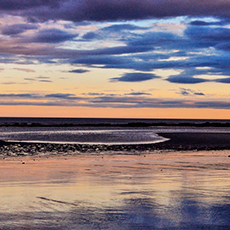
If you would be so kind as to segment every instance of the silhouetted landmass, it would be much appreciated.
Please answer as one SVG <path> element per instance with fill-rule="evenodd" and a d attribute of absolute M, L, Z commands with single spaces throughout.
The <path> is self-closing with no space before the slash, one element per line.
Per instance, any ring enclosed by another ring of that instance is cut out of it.
<path fill-rule="evenodd" d="M 32 123 L 10 123 L 0 124 L 0 127 L 160 127 L 158 126 L 167 127 L 230 127 L 230 122 L 208 122 L 196 123 L 182 122 L 174 123 L 158 122 L 154 123 L 136 122 L 130 122 L 132 123 L 115 124 L 101 123 L 97 124 L 93 123 L 85 124 L 72 124 L 68 123 L 62 124 L 52 124 Z"/>

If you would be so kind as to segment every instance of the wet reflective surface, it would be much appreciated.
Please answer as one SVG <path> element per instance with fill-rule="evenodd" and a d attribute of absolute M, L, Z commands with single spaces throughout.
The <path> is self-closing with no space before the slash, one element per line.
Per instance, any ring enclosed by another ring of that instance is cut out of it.
<path fill-rule="evenodd" d="M 153 130 L 149 129 L 140 129 L 136 130 L 126 129 L 102 130 L 104 129 L 92 130 L 69 130 L 71 129 L 66 130 L 61 128 L 52 128 L 34 129 L 36 128 L 22 130 L 15 128 L 7 128 L 9 129 L 4 128 L 4 129 L 0 134 L 0 140 L 5 140 L 31 142 L 41 142 L 48 143 L 52 142 L 65 143 L 70 143 L 101 144 L 136 144 L 153 143 L 166 140 L 164 138 L 157 135 Z"/>
<path fill-rule="evenodd" d="M 229 151 L 211 151 L 209 152 L 166 152 L 135 156 L 115 155 L 79 156 L 73 157 L 27 158 L 12 158 L 2 159 L 0 163 L 0 223 L 1 229 L 230 229 L 230 164 Z"/>
<path fill-rule="evenodd" d="M 141 127 L 137 128 L 121 127 L 0 127 L 0 140 L 9 141 L 21 141 L 25 142 L 38 143 L 73 143 L 96 144 L 104 144 L 108 145 L 119 144 L 138 144 L 157 143 L 167 140 L 161 136 L 161 133 L 226 133 L 230 133 L 230 128 L 219 127 L 208 127 L 204 128 L 194 127 L 165 127 L 147 127 L 149 128 Z"/>

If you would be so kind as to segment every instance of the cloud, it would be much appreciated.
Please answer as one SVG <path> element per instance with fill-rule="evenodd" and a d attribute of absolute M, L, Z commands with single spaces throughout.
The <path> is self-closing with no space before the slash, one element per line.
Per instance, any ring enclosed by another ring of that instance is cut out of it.
<path fill-rule="evenodd" d="M 34 24 L 12 24 L 14 25 L 9 25 L 5 26 L 1 29 L 1 33 L 4 35 L 15 35 L 20 34 L 24 32 L 29 30 L 33 30 L 38 29 L 38 26 Z"/>
<path fill-rule="evenodd" d="M 78 97 L 74 94 L 66 93 L 58 93 L 41 95 L 29 94 L 31 93 L 19 94 L 10 93 L 8 94 L 0 94 L 0 105 L 28 105 L 43 106 L 80 107 L 103 108 L 107 107 L 112 108 L 201 108 L 224 109 L 230 109 L 230 104 L 228 100 L 212 99 L 212 101 L 208 99 L 199 100 L 193 99 L 194 100 L 182 99 L 176 99 L 158 98 L 154 98 L 149 95 L 135 95 L 131 96 L 125 95 L 105 95 L 107 94 L 99 95 L 88 95 L 91 97 Z M 182 91 L 186 91 L 195 95 L 196 93 L 200 94 L 202 93 L 188 89 L 181 88 Z"/>
<path fill-rule="evenodd" d="M 201 96 L 205 96 L 205 94 L 201 92 L 194 92 L 194 95 Z"/>
<path fill-rule="evenodd" d="M 48 94 L 44 96 L 47 98 L 53 98 L 64 99 L 68 99 L 69 101 L 69 99 L 73 100 L 80 99 L 80 98 L 75 96 L 75 94 L 69 94 L 57 93 L 55 94 Z"/>
<path fill-rule="evenodd" d="M 16 70 L 25 72 L 29 73 L 36 72 L 35 70 L 22 68 L 13 68 Z"/>
<path fill-rule="evenodd" d="M 166 80 L 172 83 L 185 84 L 194 84 L 201 83 L 209 81 L 209 80 L 201 78 L 188 77 L 184 76 L 172 76 L 166 79 Z"/>
<path fill-rule="evenodd" d="M 68 71 L 70 73 L 80 73 L 78 74 L 89 72 L 89 70 L 81 69 L 77 69 Z"/>
<path fill-rule="evenodd" d="M 39 80 L 39 82 L 48 83 L 52 83 L 52 81 L 50 80 Z"/>
<path fill-rule="evenodd" d="M 39 76 L 35 78 L 39 79 L 50 79 L 50 77 L 41 76 Z"/>
<path fill-rule="evenodd" d="M 119 22 L 117 24 L 113 24 L 109 26 L 103 26 L 103 27 L 96 30 L 85 33 L 80 39 L 76 41 L 83 42 L 88 42 L 97 40 L 101 40 L 112 41 L 110 40 L 117 41 L 125 41 L 128 39 L 126 38 L 137 37 L 141 36 L 138 34 L 142 32 L 142 31 L 152 29 L 151 27 L 143 27 L 131 24 L 125 23 L 127 24 L 123 24 Z"/>
<path fill-rule="evenodd" d="M 130 92 L 132 93 L 128 93 L 124 95 L 138 96 L 148 95 L 152 95 L 153 94 L 142 92 Z"/>
<path fill-rule="evenodd" d="M 227 68 L 225 68 L 225 64 L 224 63 L 222 67 L 221 61 L 220 63 L 216 62 L 215 64 L 217 68 L 210 68 L 212 67 L 201 69 L 194 68 L 190 68 L 183 70 L 180 74 L 176 75 L 173 75 L 167 78 L 166 80 L 172 83 L 185 84 L 194 84 L 208 82 L 209 82 L 230 83 L 230 78 L 222 78 L 212 79 L 211 77 L 217 76 L 220 75 L 224 75 L 229 74 L 229 69 Z M 210 77 L 210 79 L 196 77 L 200 75 L 209 75 Z M 210 61 L 210 66 L 212 66 L 212 64 Z M 217 65 L 220 64 L 220 66 Z"/>
<path fill-rule="evenodd" d="M 183 40 L 181 37 L 172 33 L 166 32 L 147 32 L 143 34 L 142 33 L 139 37 L 129 38 L 128 37 L 127 44 L 134 46 L 153 46 L 166 45 L 177 42 Z"/>
<path fill-rule="evenodd" d="M 117 24 L 109 26 L 108 26 L 101 29 L 101 31 L 116 32 L 120 32 L 125 30 L 129 31 L 138 30 L 146 30 L 150 28 L 148 27 L 143 27 L 130 24 Z"/>
<path fill-rule="evenodd" d="M 92 55 L 94 56 L 85 57 L 77 59 L 74 61 L 72 62 L 75 64 L 85 64 L 90 66 L 91 65 L 117 65 L 124 64 L 130 61 L 132 61 L 132 59 L 128 57 L 110 56 L 104 55 L 100 56 L 96 56 Z"/>
<path fill-rule="evenodd" d="M 190 25 L 195 26 L 207 26 L 220 25 L 224 25 L 229 23 L 228 20 L 213 21 L 209 22 L 211 21 L 197 20 L 193 20 L 195 21 L 190 22 Z"/>
<path fill-rule="evenodd" d="M 118 81 L 123 82 L 138 82 L 145 81 L 153 79 L 159 78 L 161 77 L 154 75 L 156 74 L 144 73 L 126 73 L 122 76 L 117 78 L 111 78 L 111 81 L 114 82 Z"/>
<path fill-rule="evenodd" d="M 29 106 L 33 105 L 34 106 L 49 106 L 70 107 L 80 107 L 103 108 L 205 108 L 205 109 L 209 108 L 214 109 L 230 109 L 230 103 L 226 101 L 204 101 L 182 100 L 184 101 L 178 100 L 165 100 L 161 99 L 143 100 L 140 99 L 135 101 L 133 100 L 123 99 L 105 98 L 102 100 L 96 99 L 89 102 L 91 103 L 79 103 L 72 100 L 50 101 L 46 102 L 42 101 L 13 101 L 12 100 L 6 101 L 7 100 L 0 101 L 0 105 L 22 105 Z"/>
<path fill-rule="evenodd" d="M 228 1 L 210 0 L 197 1 L 191 0 L 182 1 L 180 0 L 163 0 L 159 1 L 153 0 L 152 1 L 146 0 L 141 1 L 137 0 L 125 0 L 121 1 L 115 0 L 106 1 L 102 0 L 61 0 L 53 1 L 37 0 L 32 2 L 15 0 L 9 0 L 2 3 L 0 7 L 0 10 L 5 11 L 9 13 L 16 14 L 26 17 L 31 21 L 58 20 L 63 20 L 79 22 L 84 21 L 105 21 L 141 19 L 160 18 L 182 16 L 205 16 L 224 17 L 229 18 L 229 9 L 230 7 Z"/>
<path fill-rule="evenodd" d="M 37 79 L 33 78 L 24 78 L 24 80 L 29 81 L 37 81 Z"/>
<path fill-rule="evenodd" d="M 33 36 L 30 40 L 31 42 L 44 43 L 58 43 L 70 40 L 73 40 L 76 36 L 77 38 L 78 34 L 73 34 L 66 31 L 65 31 L 58 29 L 53 28 L 51 29 L 47 29 L 39 30 L 39 32 Z"/>
<path fill-rule="evenodd" d="M 106 94 L 103 93 L 89 93 L 86 95 L 93 96 L 101 96 Z"/>
<path fill-rule="evenodd" d="M 83 93 L 82 95 L 95 96 L 101 96 L 106 94 L 102 93 L 94 93 L 91 92 L 87 93 Z"/>
<path fill-rule="evenodd" d="M 220 79 L 216 79 L 215 82 L 224 83 L 225 83 L 229 84 L 230 82 L 230 78 L 224 78 Z"/>
<path fill-rule="evenodd" d="M 82 38 L 85 40 L 91 40 L 99 37 L 98 36 L 95 32 L 89 32 L 85 34 L 84 34 Z"/>
<path fill-rule="evenodd" d="M 129 45 L 131 46 L 119 46 L 106 48 L 96 49 L 90 52 L 88 52 L 88 54 L 97 55 L 113 55 L 126 54 L 139 53 L 151 51 L 154 49 L 153 47 L 145 45 L 135 46 Z M 86 51 L 85 54 L 87 54 Z"/>
<path fill-rule="evenodd" d="M 51 83 L 52 82 L 49 77 L 38 76 L 40 77 L 28 78 L 24 78 L 25 81 L 31 81 L 38 82 L 47 83 Z"/>
<path fill-rule="evenodd" d="M 25 83 L 12 82 L 14 81 L 10 82 L 1 82 L 0 84 L 6 85 L 10 85 L 21 84 L 27 84 Z"/>
<path fill-rule="evenodd" d="M 229 41 L 230 37 L 230 29 L 226 28 L 219 27 L 215 28 L 211 27 L 203 27 L 191 26 L 186 29 L 185 32 L 186 35 L 193 40 L 203 42 L 202 44 L 206 44 L 208 46 L 213 46 L 219 43 Z"/>
<path fill-rule="evenodd" d="M 201 92 L 199 92 L 189 89 L 184 88 L 180 88 L 180 92 L 177 93 L 180 94 L 184 96 L 194 96 L 192 95 L 199 96 L 205 96 L 205 94 Z"/>
<path fill-rule="evenodd" d="M 111 78 L 110 81 L 131 82 L 139 82 L 149 80 L 158 77 L 149 73 L 155 70 L 175 70 L 182 71 L 182 74 L 167 77 L 166 80 L 171 83 L 184 84 L 196 84 L 211 81 L 215 82 L 228 83 L 228 78 L 213 80 L 213 75 L 230 76 L 229 64 L 230 58 L 229 52 L 230 48 L 230 29 L 226 26 L 229 22 L 228 18 L 204 18 L 210 11 L 210 16 L 214 15 L 218 8 L 229 9 L 222 2 L 215 0 L 211 2 L 202 1 L 202 5 L 199 1 L 178 1 L 174 0 L 150 1 L 125 0 L 121 1 L 114 0 L 108 1 L 97 0 L 93 1 L 89 0 L 77 1 L 68 0 L 50 1 L 36 0 L 33 4 L 22 0 L 20 8 L 12 7 L 7 3 L 0 7 L 2 13 L 22 16 L 34 22 L 25 24 L 25 18 L 20 18 L 21 21 L 16 24 L 0 27 L 6 34 L 19 36 L 1 36 L 0 41 L 0 63 L 31 64 L 43 63 L 62 64 L 68 64 L 78 67 L 68 72 L 73 73 L 85 73 L 89 70 L 80 68 L 120 69 L 131 72 L 138 71 L 143 73 L 131 73 L 118 77 Z M 161 18 L 168 17 L 164 22 L 169 28 L 173 20 L 167 16 L 179 16 L 186 15 L 202 17 L 176 18 L 183 27 L 179 33 L 168 30 L 164 32 L 154 21 L 142 23 L 133 20 L 129 22 L 120 19 L 139 19 L 156 17 Z M 82 25 L 89 25 L 94 26 L 94 31 L 85 26 L 82 30 Z M 25 81 L 38 81 L 39 79 L 28 77 Z M 19 5 L 18 0 L 9 0 L 12 4 Z M 40 79 L 41 82 L 53 82 L 49 79 Z M 116 24 L 110 21 L 104 24 L 104 20 L 116 20 Z M 93 20 L 103 21 L 103 23 L 88 22 Z M 210 79 L 203 77 L 201 75 L 210 75 Z M 59 44 L 66 41 L 72 41 L 67 44 Z M 197 68 L 211 68 L 202 71 Z M 59 19 L 68 20 L 67 22 L 59 21 Z M 149 6 L 159 6 L 153 9 Z M 28 30 L 32 30 L 27 33 L 22 33 Z M 139 25 L 152 25 L 150 27 Z M 76 32 L 80 35 L 78 40 Z M 85 42 L 79 45 L 79 41 Z M 225 16 L 222 10 L 221 15 Z M 82 13 L 87 10 L 87 14 Z M 111 14 L 107 13 L 112 10 Z"/>
<path fill-rule="evenodd" d="M 0 97 L 19 97 L 26 98 L 30 98 L 34 97 L 34 94 L 0 94 Z"/>
<path fill-rule="evenodd" d="M 40 0 L 29 1 L 21 0 L 6 0 L 8 1 L 3 1 L 0 6 L 0 10 L 5 10 L 9 11 L 14 10 L 24 10 L 31 9 L 39 7 L 45 7 L 45 6 L 53 8 L 54 7 L 58 7 L 61 0 L 52 1 Z"/>

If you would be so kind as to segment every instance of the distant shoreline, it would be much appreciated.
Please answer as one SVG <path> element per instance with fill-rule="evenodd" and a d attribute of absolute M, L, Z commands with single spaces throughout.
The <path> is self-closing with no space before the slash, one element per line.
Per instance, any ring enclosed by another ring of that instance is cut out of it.
<path fill-rule="evenodd" d="M 32 123 L 10 123 L 0 124 L 0 127 L 221 127 L 226 128 L 230 127 L 230 122 L 211 122 L 207 121 L 207 122 L 196 123 L 192 122 L 177 122 L 173 123 L 161 122 L 156 122 L 150 123 L 146 122 L 134 122 L 115 124 L 104 123 L 100 123 L 76 124 L 64 123 L 66 124 L 52 124 Z"/>

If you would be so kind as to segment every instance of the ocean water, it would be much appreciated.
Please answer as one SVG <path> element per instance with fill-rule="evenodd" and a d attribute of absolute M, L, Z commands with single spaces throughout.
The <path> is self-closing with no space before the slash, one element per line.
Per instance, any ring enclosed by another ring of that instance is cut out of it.
<path fill-rule="evenodd" d="M 168 119 L 120 119 L 86 118 L 0 118 L 0 140 L 9 141 L 35 142 L 40 143 L 69 143 L 100 144 L 104 144 L 108 145 L 113 144 L 146 144 L 162 142 L 168 140 L 161 136 L 160 133 L 179 132 L 230 132 L 230 120 L 190 120 Z"/>

